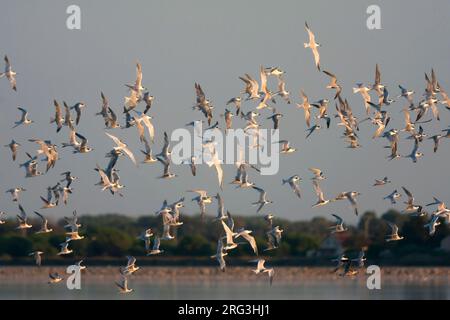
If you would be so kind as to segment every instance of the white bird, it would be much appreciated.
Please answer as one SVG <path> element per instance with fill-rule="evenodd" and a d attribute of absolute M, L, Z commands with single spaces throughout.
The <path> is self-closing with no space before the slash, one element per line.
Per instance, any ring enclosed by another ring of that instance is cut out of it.
<path fill-rule="evenodd" d="M 337 265 L 334 270 L 334 273 L 338 271 L 341 267 L 344 267 L 349 261 L 348 257 L 345 256 L 345 254 L 341 254 L 340 256 L 335 259 L 331 260 L 334 262 L 337 262 Z"/>
<path fill-rule="evenodd" d="M 439 221 L 438 221 L 440 217 L 439 215 L 434 215 L 429 223 L 425 224 L 424 227 L 428 229 L 429 235 L 432 236 L 435 234 L 436 230 L 436 226 L 438 226 L 442 223 Z"/>
<path fill-rule="evenodd" d="M 147 229 L 138 236 L 138 239 L 144 241 L 147 245 L 147 241 L 153 236 L 153 230 L 150 228 Z"/>
<path fill-rule="evenodd" d="M 171 213 L 171 218 L 169 224 L 172 226 L 180 226 L 184 224 L 184 223 L 180 221 L 180 209 L 184 207 L 184 203 L 185 199 L 184 197 L 169 206 L 171 210 L 170 215 Z"/>
<path fill-rule="evenodd" d="M 351 261 L 356 263 L 357 267 L 362 268 L 364 267 L 364 262 L 366 261 L 365 254 L 364 250 L 361 250 L 357 258 L 351 260 Z"/>
<path fill-rule="evenodd" d="M 399 86 L 401 93 L 397 98 L 403 97 L 411 104 L 413 103 L 412 99 L 412 95 L 416 92 L 413 90 L 408 90 L 400 85 Z"/>
<path fill-rule="evenodd" d="M 101 180 L 100 184 L 102 185 L 102 191 L 109 189 L 113 194 L 117 192 L 120 189 L 124 187 L 117 181 L 111 181 L 111 180 L 103 170 L 97 164 L 97 168 L 95 170 L 99 173 Z"/>
<path fill-rule="evenodd" d="M 171 161 L 170 163 L 170 158 L 158 156 L 155 158 L 164 166 L 163 175 L 159 177 L 163 179 L 171 179 L 177 177 L 177 175 L 173 173 L 170 172 L 170 167 Z"/>
<path fill-rule="evenodd" d="M 254 206 L 258 206 L 257 212 L 260 212 L 261 210 L 265 205 L 273 203 L 273 201 L 267 199 L 267 195 L 266 191 L 261 188 L 254 186 L 251 187 L 260 193 L 259 194 L 260 196 L 258 201 L 251 204 Z"/>
<path fill-rule="evenodd" d="M 21 191 L 22 192 L 27 190 L 22 187 L 14 187 L 16 188 L 12 188 L 6 191 L 6 193 L 10 193 L 12 196 L 12 201 L 14 202 L 18 202 Z"/>
<path fill-rule="evenodd" d="M 252 270 L 255 274 L 263 273 L 267 273 L 269 277 L 269 281 L 270 285 L 272 285 L 274 274 L 274 268 L 267 268 L 264 266 L 265 262 L 265 260 L 264 259 L 260 259 L 255 262 L 257 262 L 257 266 L 256 269 Z"/>
<path fill-rule="evenodd" d="M 163 236 L 162 234 L 161 240 L 171 240 L 175 238 L 175 237 L 170 234 L 170 229 L 171 225 L 169 224 L 164 224 L 163 229 Z"/>
<path fill-rule="evenodd" d="M 144 114 L 148 114 L 147 113 L 150 109 L 152 107 L 152 103 L 153 103 L 155 97 L 151 95 L 150 94 L 149 92 L 145 92 L 142 99 L 145 102 L 146 106 L 144 112 Z"/>
<path fill-rule="evenodd" d="M 18 150 L 21 145 L 18 143 L 13 139 L 12 139 L 10 143 L 7 145 L 4 146 L 7 147 L 11 150 L 12 154 L 12 160 L 15 161 L 16 159 Z"/>
<path fill-rule="evenodd" d="M 396 188 L 395 190 L 388 195 L 383 198 L 385 200 L 390 200 L 391 204 L 396 204 L 396 200 L 400 198 L 401 198 L 401 194 L 399 193 L 398 192 Z"/>
<path fill-rule="evenodd" d="M 28 118 L 28 111 L 21 107 L 16 108 L 21 112 L 21 118 L 17 121 L 15 122 L 15 126 L 12 128 L 15 128 L 21 125 L 29 125 L 33 123 L 34 123 L 34 121 Z"/>
<path fill-rule="evenodd" d="M 52 201 L 53 195 L 53 189 L 50 187 L 48 187 L 47 190 L 47 198 L 45 198 L 41 196 L 40 199 L 44 202 L 44 206 L 40 209 L 47 209 L 56 207 L 58 204 L 59 200 L 57 197 L 54 202 Z M 59 197 L 59 194 L 58 195 Z"/>
<path fill-rule="evenodd" d="M 26 170 L 26 178 L 35 177 L 42 175 L 42 172 L 38 171 L 37 166 L 38 165 L 37 160 L 37 156 L 32 157 L 29 153 L 26 153 L 26 154 L 29 159 L 29 160 L 24 163 L 20 165 L 20 167 L 24 167 Z"/>
<path fill-rule="evenodd" d="M 227 225 L 222 219 L 221 222 L 221 223 L 224 229 L 225 233 L 226 244 L 224 248 L 225 251 L 228 251 L 233 249 L 237 247 L 237 245 L 234 241 L 233 237 L 236 235 Z"/>
<path fill-rule="evenodd" d="M 2 211 L 0 211 L 0 226 L 1 225 L 6 223 L 6 221 L 1 218 L 1 217 L 6 215 L 6 213 Z"/>
<path fill-rule="evenodd" d="M 216 259 L 219 263 L 220 270 L 225 273 L 226 265 L 224 258 L 228 253 L 224 252 L 224 247 L 222 239 L 219 239 L 218 241 L 216 254 L 212 256 L 211 257 L 211 258 Z"/>
<path fill-rule="evenodd" d="M 70 231 L 72 232 L 66 232 L 66 235 L 70 236 L 66 238 L 66 241 L 73 241 L 80 240 L 84 239 L 84 236 L 80 236 L 78 232 L 79 231 L 72 231 L 74 232 Z"/>
<path fill-rule="evenodd" d="M 140 100 L 142 96 L 142 92 L 147 89 L 146 88 L 142 86 L 142 80 L 143 76 L 142 67 L 140 63 L 136 61 L 136 79 L 134 84 L 132 85 L 126 85 L 131 91 L 131 93 L 136 96 L 135 97 L 136 100 Z M 126 97 L 126 102 L 131 102 L 127 100 L 127 98 Z M 126 110 L 130 112 L 131 109 Z"/>
<path fill-rule="evenodd" d="M 243 163 L 239 166 L 237 174 L 232 184 L 239 184 L 238 188 L 249 188 L 254 186 L 254 182 L 250 182 L 248 178 L 249 176 L 247 170 L 247 166 L 249 166 L 245 163 Z"/>
<path fill-rule="evenodd" d="M 329 199 L 325 199 L 322 191 L 317 180 L 313 180 L 313 186 L 317 196 L 318 197 L 318 201 L 312 206 L 313 208 L 316 207 L 325 205 L 329 203 L 330 201 Z"/>
<path fill-rule="evenodd" d="M 373 186 L 381 186 L 385 185 L 389 183 L 391 183 L 391 181 L 387 178 L 389 177 L 385 177 L 382 179 L 375 179 L 375 184 L 374 182 Z"/>
<path fill-rule="evenodd" d="M 211 154 L 211 160 L 207 162 L 208 166 L 213 166 L 215 167 L 218 180 L 220 188 L 223 189 L 223 173 L 222 162 L 219 158 L 219 156 L 215 148 L 214 146 L 212 150 L 210 150 Z"/>
<path fill-rule="evenodd" d="M 29 253 L 29 256 L 33 256 L 33 257 L 35 260 L 35 262 L 37 266 L 41 266 L 42 259 L 41 256 L 43 253 L 42 251 L 37 251 Z"/>
<path fill-rule="evenodd" d="M 79 267 L 79 270 L 85 270 L 86 268 L 86 266 L 82 265 L 83 261 L 84 260 L 79 260 L 81 261 L 78 261 L 75 265 Z"/>
<path fill-rule="evenodd" d="M 118 138 L 106 132 L 104 133 L 109 137 L 115 142 L 117 146 L 113 148 L 115 149 L 113 150 L 119 151 L 123 151 L 132 161 L 136 166 L 137 164 L 134 155 L 129 149 L 127 145 Z"/>
<path fill-rule="evenodd" d="M 14 91 L 17 91 L 16 78 L 17 73 L 12 70 L 12 67 L 9 60 L 7 56 L 5 55 L 4 59 L 5 63 L 5 69 L 4 73 L 0 73 L 0 77 L 1 79 L 4 75 L 9 80 L 11 87 Z"/>
<path fill-rule="evenodd" d="M 248 241 L 253 250 L 256 255 L 258 255 L 258 251 L 257 244 L 255 238 L 251 235 L 252 231 L 251 230 L 247 230 L 244 228 L 240 228 L 242 229 L 239 229 L 234 237 L 236 239 L 240 237 L 244 238 L 247 242 Z"/>
<path fill-rule="evenodd" d="M 120 273 L 124 276 L 133 274 L 135 272 L 141 268 L 139 267 L 137 267 L 136 264 L 136 258 L 132 256 L 127 256 L 127 265 L 124 267 L 120 269 Z"/>
<path fill-rule="evenodd" d="M 190 190 L 187 192 L 194 192 L 199 194 L 200 195 L 192 199 L 192 201 L 196 201 L 200 208 L 200 213 L 203 218 L 206 213 L 206 204 L 210 204 L 212 203 L 212 199 L 211 197 L 207 195 L 207 191 L 199 189 L 193 189 L 195 190 Z"/>
<path fill-rule="evenodd" d="M 438 206 L 436 211 L 432 213 L 434 214 L 432 215 L 438 215 L 448 219 L 448 218 L 450 215 L 450 209 L 447 208 L 445 203 L 433 196 L 434 202 L 426 205 L 427 206 L 436 205 Z"/>
<path fill-rule="evenodd" d="M 301 90 L 300 93 L 303 100 L 302 104 L 297 104 L 298 109 L 299 108 L 302 108 L 304 111 L 304 116 L 306 124 L 308 128 L 310 127 L 311 111 L 311 105 L 309 102 L 308 96 L 307 96 L 303 90 Z"/>
<path fill-rule="evenodd" d="M 297 149 L 293 147 L 290 146 L 290 142 L 286 140 L 280 140 L 279 142 L 282 146 L 281 145 L 281 149 L 280 153 L 285 154 L 287 154 L 295 152 Z"/>
<path fill-rule="evenodd" d="M 316 42 L 314 33 L 311 31 L 307 23 L 305 21 L 305 28 L 308 33 L 309 37 L 309 41 L 308 43 L 304 43 L 304 48 L 310 48 L 312 51 L 314 58 L 315 64 L 319 71 L 320 71 L 320 56 L 318 51 L 318 47 L 320 47 L 320 44 Z"/>
<path fill-rule="evenodd" d="M 421 211 L 422 207 L 422 206 L 414 204 L 414 198 L 411 192 L 404 187 L 402 187 L 408 198 L 408 201 L 403 203 L 407 204 L 406 205 L 406 209 L 405 207 L 404 212 L 409 213 L 417 211 Z"/>
<path fill-rule="evenodd" d="M 323 173 L 320 169 L 311 167 L 307 169 L 312 172 L 314 174 L 314 178 L 313 176 L 312 180 L 322 180 L 326 179 L 326 178 Z"/>
<path fill-rule="evenodd" d="M 263 251 L 268 251 L 276 249 L 279 247 L 281 240 L 282 232 L 285 231 L 278 226 L 275 226 L 275 227 L 266 233 L 268 240 L 268 247 Z"/>
<path fill-rule="evenodd" d="M 335 225 L 329 228 L 332 229 L 332 233 L 340 233 L 348 230 L 345 226 L 344 228 L 344 223 L 343 219 L 339 216 L 335 214 L 332 214 L 332 216 L 336 218 L 336 225 Z"/>
<path fill-rule="evenodd" d="M 48 221 L 44 216 L 39 213 L 35 211 L 33 212 L 40 217 L 42 221 L 41 227 L 40 228 L 36 233 L 36 234 L 49 233 L 53 231 L 53 229 L 48 227 Z"/>
<path fill-rule="evenodd" d="M 143 141 L 144 135 L 144 126 L 146 127 L 150 138 L 150 140 L 152 143 L 154 142 L 155 130 L 153 125 L 150 120 L 153 119 L 152 117 L 140 112 L 136 111 L 135 111 L 138 115 L 138 117 L 134 117 L 141 141 Z"/>
<path fill-rule="evenodd" d="M 66 239 L 66 241 L 60 244 L 60 251 L 56 254 L 59 255 L 67 255 L 73 252 L 73 250 L 68 248 L 68 246 L 71 240 L 70 239 Z"/>
<path fill-rule="evenodd" d="M 401 240 L 405 238 L 403 236 L 399 236 L 398 233 L 399 229 L 398 229 L 397 225 L 394 224 L 388 221 L 387 222 L 391 230 L 391 234 L 390 234 L 386 237 L 386 241 L 388 242 Z"/>
<path fill-rule="evenodd" d="M 61 282 L 63 279 L 62 275 L 61 277 L 57 272 L 53 273 L 49 273 L 49 277 L 50 279 L 48 283 L 51 284 L 53 284 Z"/>
<path fill-rule="evenodd" d="M 75 110 L 75 111 L 77 115 L 75 123 L 78 127 L 81 117 L 81 115 L 82 109 L 86 107 L 86 104 L 82 102 L 78 102 L 73 106 L 69 109 Z"/>
<path fill-rule="evenodd" d="M 363 98 L 364 102 L 364 104 L 367 115 L 369 115 L 370 111 L 370 107 L 369 102 L 371 102 L 371 95 L 370 97 L 369 92 L 371 90 L 369 87 L 365 86 L 361 83 L 358 83 L 356 88 L 353 88 L 353 93 L 360 93 Z"/>
<path fill-rule="evenodd" d="M 215 197 L 217 200 L 218 204 L 218 208 L 216 220 L 224 220 L 228 218 L 228 217 L 225 212 L 225 208 L 223 199 L 218 192 L 217 195 Z"/>
<path fill-rule="evenodd" d="M 266 215 L 265 214 L 264 218 L 268 223 L 269 224 L 269 228 L 272 229 L 273 225 L 273 221 L 274 215 L 270 213 Z"/>
<path fill-rule="evenodd" d="M 191 170 L 192 175 L 195 176 L 196 176 L 196 170 L 197 172 L 196 163 L 196 158 L 195 156 L 191 156 L 190 159 L 183 160 L 182 163 L 183 164 L 188 164 Z"/>
<path fill-rule="evenodd" d="M 72 232 L 76 232 L 81 226 L 82 225 L 78 223 L 78 219 L 77 212 L 78 211 L 74 210 L 71 218 L 65 217 L 64 218 L 67 224 L 63 227 L 65 228 L 69 228 L 71 231 Z"/>
<path fill-rule="evenodd" d="M 88 139 L 84 136 L 79 133 L 75 132 L 74 131 L 75 136 L 81 139 L 81 143 L 79 143 L 71 137 L 71 143 L 75 150 L 74 153 L 87 153 L 93 151 L 91 150 L 95 150 L 92 147 L 88 146 Z"/>
<path fill-rule="evenodd" d="M 242 101 L 242 98 L 240 97 L 232 97 L 226 104 L 226 105 L 233 104 L 235 105 L 236 111 L 236 116 L 239 115 Z"/>
<path fill-rule="evenodd" d="M 127 294 L 125 293 L 130 293 L 134 290 L 128 287 L 128 281 L 127 277 L 122 275 L 121 280 L 121 282 L 115 282 L 116 286 L 118 287 L 120 291 L 118 292 L 122 293 Z"/>
<path fill-rule="evenodd" d="M 160 250 L 160 239 L 157 235 L 154 240 L 153 247 L 148 253 L 147 251 L 147 256 L 152 255 L 156 255 L 164 252 L 164 250 Z"/>
<path fill-rule="evenodd" d="M 241 92 L 244 93 L 248 95 L 247 100 L 257 99 L 261 98 L 260 97 L 259 83 L 248 74 L 244 74 L 246 75 L 243 77 L 239 77 L 239 79 L 245 82 L 246 86 L 244 90 L 244 91 Z"/>
<path fill-rule="evenodd" d="M 283 179 L 282 182 L 283 186 L 286 183 L 288 183 L 291 188 L 297 196 L 299 198 L 301 198 L 301 193 L 299 185 L 299 183 L 302 179 L 297 175 L 294 175 L 287 179 Z"/>
<path fill-rule="evenodd" d="M 21 205 L 19 203 L 18 207 L 20 211 L 19 215 L 17 215 L 18 220 L 19 222 L 19 226 L 16 228 L 19 229 L 28 229 L 32 227 L 32 225 L 27 223 L 27 216 L 25 211 Z"/>
<path fill-rule="evenodd" d="M 358 209 L 356 199 L 356 197 L 360 195 L 360 193 L 356 191 L 351 191 L 347 192 L 343 192 L 338 195 L 333 201 L 344 200 L 348 200 L 350 203 L 354 211 L 356 216 L 358 216 Z"/>
<path fill-rule="evenodd" d="M 144 158 L 143 163 L 154 163 L 158 161 L 153 155 L 152 152 L 152 150 L 148 141 L 144 136 L 142 143 L 143 142 L 145 147 L 145 151 L 143 150 L 140 151 L 145 155 L 145 160 Z"/>
<path fill-rule="evenodd" d="M 283 98 L 287 104 L 291 104 L 290 96 L 290 92 L 287 90 L 286 89 L 286 83 L 282 76 L 281 75 L 277 76 L 278 82 L 277 88 L 278 90 L 273 96 L 277 95 Z"/>

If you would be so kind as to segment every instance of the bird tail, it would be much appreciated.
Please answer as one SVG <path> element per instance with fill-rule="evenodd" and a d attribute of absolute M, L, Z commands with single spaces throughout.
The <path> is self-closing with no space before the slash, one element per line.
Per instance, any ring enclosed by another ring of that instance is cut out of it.
<path fill-rule="evenodd" d="M 304 43 L 304 48 L 308 48 L 310 45 L 308 43 Z"/>

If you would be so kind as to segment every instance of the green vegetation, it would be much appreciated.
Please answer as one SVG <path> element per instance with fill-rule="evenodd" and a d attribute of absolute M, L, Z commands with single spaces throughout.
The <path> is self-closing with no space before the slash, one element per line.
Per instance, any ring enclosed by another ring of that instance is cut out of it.
<path fill-rule="evenodd" d="M 379 218 L 372 212 L 367 212 L 361 216 L 356 226 L 350 226 L 348 231 L 337 236 L 336 244 L 350 254 L 354 254 L 363 247 L 367 248 L 368 259 L 381 260 L 393 264 L 450 264 L 450 254 L 440 249 L 442 240 L 450 234 L 450 228 L 443 223 L 438 227 L 435 235 L 430 237 L 424 227 L 428 219 L 423 217 L 413 217 L 393 211 L 389 211 Z M 79 221 L 82 225 L 79 233 L 87 237 L 82 240 L 69 244 L 79 258 L 122 258 L 127 255 L 145 256 L 144 243 L 137 237 L 147 228 L 152 228 L 153 232 L 161 235 L 162 227 L 160 217 L 148 217 L 132 218 L 117 214 L 107 214 L 92 216 L 82 216 Z M 330 235 L 328 228 L 333 225 L 333 221 L 318 217 L 308 221 L 299 221 L 295 222 L 276 218 L 273 223 L 284 229 L 281 247 L 276 250 L 262 253 L 280 260 L 313 261 L 329 261 L 329 257 L 337 253 L 323 244 Z M 172 259 L 186 257 L 207 259 L 215 253 L 218 236 L 222 231 L 222 226 L 211 218 L 202 221 L 200 217 L 182 216 L 183 225 L 170 231 L 177 239 L 170 241 L 162 241 L 161 248 L 166 252 L 157 258 Z M 62 220 L 52 224 L 54 232 L 44 235 L 34 234 L 34 228 L 26 233 L 15 229 L 17 222 L 9 219 L 6 224 L 0 226 L 0 259 L 8 261 L 22 260 L 33 250 L 44 250 L 46 259 L 65 259 L 55 256 L 59 249 L 59 245 L 65 238 Z M 260 216 L 247 217 L 235 216 L 235 228 L 243 226 L 252 231 L 256 239 L 261 253 L 266 246 L 267 222 Z M 387 243 L 384 238 L 390 231 L 384 220 L 388 220 L 398 225 L 400 229 L 399 233 L 406 238 L 400 241 Z M 252 253 L 249 245 L 242 245 L 230 253 L 230 257 L 250 257 Z M 34 226 L 39 227 L 39 221 L 29 220 Z"/>

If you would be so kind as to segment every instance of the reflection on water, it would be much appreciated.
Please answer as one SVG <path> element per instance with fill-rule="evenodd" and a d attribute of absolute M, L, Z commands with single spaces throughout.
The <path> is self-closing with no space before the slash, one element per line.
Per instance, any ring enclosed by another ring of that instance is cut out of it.
<path fill-rule="evenodd" d="M 264 281 L 219 282 L 207 281 L 196 282 L 192 281 L 177 282 L 173 280 L 153 282 L 147 279 L 131 279 L 129 286 L 134 289 L 133 293 L 127 295 L 119 294 L 113 280 L 104 281 L 98 280 L 82 283 L 82 289 L 69 291 L 64 282 L 56 285 L 49 285 L 45 283 L 6 280 L 0 283 L 0 300 L 11 299 L 148 299 L 152 300 L 161 299 L 258 299 L 266 300 L 287 299 L 450 299 L 450 288 L 446 280 L 434 278 L 426 281 L 406 281 L 395 283 L 386 279 L 382 284 L 381 290 L 370 290 L 366 288 L 365 281 L 361 281 L 349 279 L 339 279 L 334 281 L 326 280 L 310 280 L 303 282 L 297 282 L 277 281 L 271 287 Z"/>

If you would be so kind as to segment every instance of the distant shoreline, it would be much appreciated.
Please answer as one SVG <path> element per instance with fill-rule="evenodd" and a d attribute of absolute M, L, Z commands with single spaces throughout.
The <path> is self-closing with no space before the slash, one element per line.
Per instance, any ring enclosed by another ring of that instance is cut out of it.
<path fill-rule="evenodd" d="M 135 256 L 138 260 L 139 266 L 158 267 L 209 267 L 213 268 L 217 266 L 217 262 L 209 257 L 157 256 L 150 257 L 142 256 Z M 398 259 L 371 259 L 367 261 L 368 265 L 373 264 L 386 267 L 423 267 L 434 268 L 439 267 L 446 268 L 450 268 L 450 259 L 446 256 L 444 257 L 427 257 L 413 258 L 409 259 L 405 257 Z M 271 257 L 259 256 L 270 262 L 273 266 L 282 267 L 292 267 L 333 268 L 334 264 L 331 260 L 336 257 L 316 257 L 312 258 L 306 257 Z M 84 257 L 84 264 L 97 267 L 113 266 L 117 267 L 122 266 L 126 263 L 126 258 L 106 257 Z M 26 258 L 4 259 L 0 258 L 0 269 L 5 266 L 14 267 L 30 267 L 35 266 L 34 258 L 28 257 Z M 82 259 L 83 257 L 46 258 L 44 255 L 43 260 L 43 265 L 56 267 L 66 266 Z M 254 266 L 250 261 L 259 258 L 255 256 L 239 256 L 231 258 L 233 259 L 227 262 L 229 267 L 243 267 Z"/>
<path fill-rule="evenodd" d="M 191 281 L 207 280 L 222 281 L 251 280 L 260 278 L 252 272 L 253 265 L 246 267 L 231 267 L 227 268 L 226 272 L 222 272 L 216 267 L 182 267 L 178 266 L 156 267 L 141 266 L 139 270 L 131 277 L 135 278 L 148 279 L 153 281 L 170 280 Z M 446 279 L 450 282 L 450 267 L 381 267 L 382 277 L 397 281 L 425 281 L 437 278 L 441 280 Z M 276 273 L 276 279 L 290 281 L 327 280 L 339 279 L 344 278 L 338 274 L 333 273 L 333 267 L 275 267 Z M 65 266 L 46 266 L 38 267 L 24 266 L 20 267 L 16 266 L 2 266 L 0 269 L 0 282 L 38 279 L 39 281 L 47 279 L 48 273 L 56 271 L 61 274 L 65 273 Z M 119 277 L 119 270 L 117 266 L 103 266 L 105 267 L 94 266 L 88 267 L 83 273 L 84 279 L 114 279 Z M 360 274 L 355 278 L 366 279 L 365 270 L 361 270 Z"/>

